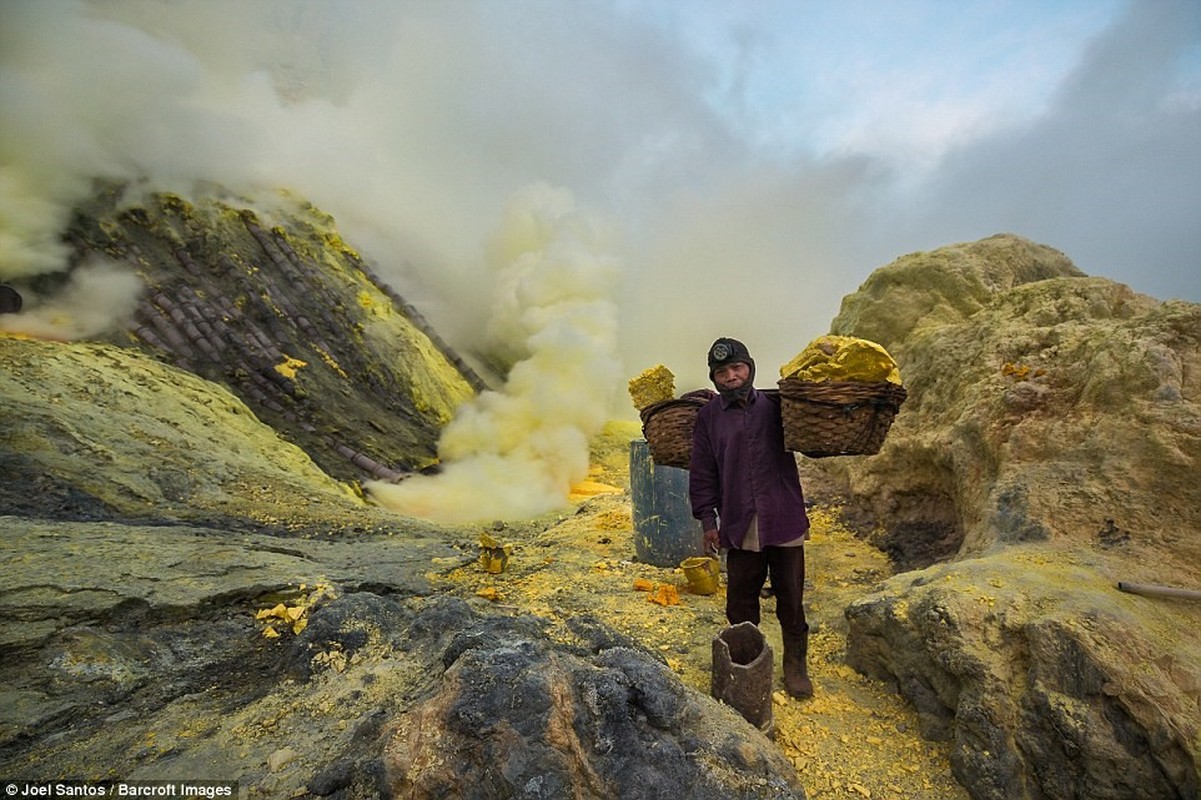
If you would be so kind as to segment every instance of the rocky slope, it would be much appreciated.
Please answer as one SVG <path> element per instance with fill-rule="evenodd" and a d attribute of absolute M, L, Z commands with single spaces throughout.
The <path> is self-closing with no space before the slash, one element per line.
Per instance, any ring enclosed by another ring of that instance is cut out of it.
<path fill-rule="evenodd" d="M 105 194 L 78 216 L 70 232 L 84 270 L 97 255 L 134 269 L 145 288 L 129 327 L 88 343 L 0 334 L 0 638 L 6 653 L 0 668 L 0 773 L 7 779 L 128 778 L 237 780 L 244 796 L 555 797 L 659 796 L 667 786 L 695 797 L 803 798 L 794 767 L 772 743 L 727 708 L 683 685 L 658 655 L 585 614 L 560 624 L 451 597 L 434 586 L 438 575 L 476 562 L 478 532 L 440 528 L 373 507 L 363 499 L 356 480 L 391 476 L 432 464 L 439 427 L 477 382 L 462 362 L 376 282 L 320 214 L 304 208 L 264 228 L 258 213 L 213 201 L 188 204 L 168 195 L 119 211 Z M 62 287 L 45 278 L 20 285 L 25 297 L 51 304 Z M 557 523 L 532 520 L 531 531 Z"/>
<path fill-rule="evenodd" d="M 305 203 L 281 196 L 269 207 L 209 195 L 193 203 L 168 194 L 126 199 L 127 189 L 109 186 L 90 204 L 79 208 L 66 235 L 79 265 L 100 258 L 113 267 L 134 269 L 143 288 L 132 321 L 109 340 L 226 386 L 246 403 L 257 416 L 307 452 L 326 473 L 346 481 L 369 476 L 393 480 L 398 474 L 432 465 L 436 458 L 432 444 L 458 405 L 484 386 L 477 374 L 426 323 L 418 311 L 378 279 L 370 267 L 342 239 L 332 219 Z"/>
<path fill-rule="evenodd" d="M 1120 594 L 1118 581 L 1201 589 L 1201 306 L 1177 301 L 1159 302 L 1111 281 L 1084 276 L 1059 252 L 1010 235 L 903 257 L 874 273 L 856 294 L 846 297 L 831 332 L 876 340 L 896 356 L 910 394 L 879 456 L 806 462 L 814 493 L 844 501 L 844 517 L 892 554 L 906 572 L 848 608 L 851 664 L 893 683 L 922 712 L 926 734 L 953 740 L 956 773 L 977 798 L 1044 797 L 1196 797 L 1201 753 L 1201 641 L 1196 628 L 1197 601 Z"/>
<path fill-rule="evenodd" d="M 595 477 L 613 492 L 574 500 L 578 511 L 491 531 L 517 546 L 511 571 L 495 577 L 477 568 L 479 529 L 430 526 L 365 503 L 356 481 L 431 467 L 437 432 L 456 401 L 480 386 L 471 369 L 369 272 L 324 216 L 298 203 L 291 212 L 164 196 L 120 209 L 110 192 L 79 213 L 69 233 L 82 267 L 100 255 L 136 272 L 145 287 L 131 325 L 98 341 L 79 344 L 0 335 L 0 642 L 0 774 L 19 778 L 108 777 L 238 779 L 245 797 L 526 796 L 652 797 L 670 790 L 688 797 L 987 798 L 1197 797 L 1201 679 L 1195 603 L 1118 593 L 1117 580 L 1198 586 L 1198 307 L 1158 302 L 1077 271 L 1061 253 L 1008 236 L 898 259 L 846 300 L 832 331 L 879 340 L 898 358 L 910 394 L 879 456 L 803 462 L 812 496 L 842 510 L 864 539 L 852 541 L 823 519 L 810 546 L 816 699 L 778 702 L 775 744 L 704 694 L 710 639 L 721 623 L 720 594 L 661 609 L 630 589 L 633 577 L 680 578 L 632 561 L 628 482 L 611 464 Z M 57 288 L 48 279 L 19 287 L 49 297 Z M 891 686 L 910 706 L 890 703 Z"/>
<path fill-rule="evenodd" d="M 801 704 L 777 694 L 775 745 L 707 697 L 712 636 L 722 627 L 722 595 L 688 595 L 680 571 L 635 563 L 627 466 L 635 425 L 614 425 L 596 444 L 594 478 L 573 501 L 576 511 L 489 532 L 516 547 L 507 572 L 496 576 L 480 569 L 477 529 L 437 529 L 370 507 L 314 469 L 305 455 L 251 418 L 229 393 L 131 352 L 104 346 L 0 338 L 0 359 L 19 368 L 0 381 L 4 402 L 26 393 L 30 384 L 6 379 L 43 365 L 41 392 L 58 401 L 26 410 L 29 430 L 72 418 L 100 392 L 107 412 L 80 418 L 92 442 L 105 441 L 104 457 L 91 460 L 96 486 L 145 482 L 146 456 L 127 426 L 163 424 L 178 433 L 155 446 L 155 462 L 203 464 L 205 474 L 236 446 L 219 483 L 194 482 L 197 516 L 159 524 L 2 517 L 0 636 L 5 646 L 0 703 L 0 772 L 17 778 L 107 777 L 237 779 L 248 796 L 374 797 L 409 791 L 420 796 L 522 796 L 516 777 L 552 796 L 567 781 L 580 781 L 582 796 L 661 796 L 664 780 L 684 796 L 783 797 L 871 797 L 913 800 L 961 800 L 967 796 L 950 775 L 945 746 L 920 740 L 918 719 L 882 684 L 847 667 L 843 608 L 889 572 L 880 552 L 822 524 L 811 542 L 814 675 L 820 696 Z M 660 607 L 632 588 L 635 578 L 680 586 L 681 605 Z M 523 680 L 528 701 L 509 714 L 510 681 L 488 682 L 493 673 Z M 176 379 L 152 392 L 135 392 L 143 371 Z M 45 494 L 46 510 L 62 514 L 61 495 Z M 173 516 L 187 512 L 187 496 L 163 508 Z M 579 731 L 566 737 L 566 719 L 578 720 Z M 473 786 L 453 783 L 454 775 L 472 775 Z M 271 613 L 280 603 L 296 621 Z"/>

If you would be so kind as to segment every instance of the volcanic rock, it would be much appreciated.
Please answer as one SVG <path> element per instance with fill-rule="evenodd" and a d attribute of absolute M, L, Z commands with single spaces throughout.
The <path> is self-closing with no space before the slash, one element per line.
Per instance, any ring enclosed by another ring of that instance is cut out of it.
<path fill-rule="evenodd" d="M 843 305 L 830 332 L 878 341 L 897 359 L 909 395 L 878 456 L 807 461 L 803 467 L 811 497 L 843 502 L 844 516 L 909 570 L 847 609 L 850 664 L 891 682 L 922 711 L 927 736 L 953 739 L 955 773 L 976 798 L 1107 797 L 1195 798 L 1201 791 L 1201 644 L 1194 603 L 1119 594 L 1118 581 L 1201 587 L 1201 306 L 1179 301 L 1161 302 L 1106 279 L 1085 276 L 1059 251 L 1008 235 L 906 256 L 876 271 Z"/>
<path fill-rule="evenodd" d="M 130 325 L 109 339 L 227 387 L 285 438 L 301 447 L 328 475 L 348 481 L 365 477 L 389 480 L 436 463 L 436 438 L 457 407 L 484 386 L 482 380 L 458 353 L 342 239 L 332 219 L 306 203 L 283 196 L 267 207 L 206 195 L 192 203 L 170 193 L 132 199 L 126 187 L 110 186 L 78 209 L 65 236 L 78 264 L 96 257 L 135 271 L 145 288 Z"/>
<path fill-rule="evenodd" d="M 651 798 L 679 796 L 694 798 L 765 797 L 788 798 L 805 796 L 794 781 L 783 778 L 791 769 L 786 759 L 755 729 L 738 723 L 733 709 L 682 687 L 668 668 L 643 650 L 582 643 L 570 654 L 550 647 L 546 638 L 518 620 L 504 624 L 507 630 L 471 628 L 457 635 L 442 658 L 447 665 L 440 692 L 401 715 L 387 731 L 383 758 L 384 778 L 394 796 L 425 798 L 460 797 L 499 798 L 520 797 Z"/>
<path fill-rule="evenodd" d="M 835 333 L 861 335 L 883 344 L 898 360 L 909 396 L 889 436 L 888 451 L 867 460 L 842 459 L 828 467 L 850 491 L 856 511 L 872 518 L 887 517 L 897 543 L 889 542 L 902 563 L 926 563 L 953 554 L 981 554 L 997 543 L 1066 537 L 1089 540 L 1110 523 L 1137 534 L 1138 539 L 1201 569 L 1201 539 L 1182 534 L 1201 529 L 1201 481 L 1197 481 L 1201 452 L 1201 307 L 1176 300 L 1162 303 L 1109 280 L 1078 275 L 1060 252 L 1005 236 L 905 257 L 875 272 L 857 294 L 847 297 L 832 326 Z M 965 298 L 946 299 L 952 290 L 965 292 Z"/>

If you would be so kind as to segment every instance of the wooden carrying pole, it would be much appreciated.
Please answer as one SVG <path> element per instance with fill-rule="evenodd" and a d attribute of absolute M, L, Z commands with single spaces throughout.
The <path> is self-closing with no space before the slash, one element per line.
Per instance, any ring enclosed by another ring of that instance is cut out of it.
<path fill-rule="evenodd" d="M 1148 584 L 1142 584 L 1119 581 L 1117 587 L 1120 591 L 1147 596 L 1178 598 L 1182 599 L 1201 600 L 1201 590 L 1196 590 Z"/>

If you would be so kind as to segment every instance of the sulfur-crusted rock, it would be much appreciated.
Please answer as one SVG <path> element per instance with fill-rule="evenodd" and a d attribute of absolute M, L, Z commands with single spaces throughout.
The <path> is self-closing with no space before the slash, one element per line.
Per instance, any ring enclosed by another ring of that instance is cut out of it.
<path fill-rule="evenodd" d="M 952 769 L 976 800 L 1046 797 L 1188 798 L 1201 792 L 1196 738 L 1201 734 L 1201 640 L 1184 632 L 1195 624 L 1196 605 L 1166 603 L 1119 592 L 1104 561 L 1076 548 L 1031 544 L 1014 546 L 996 554 L 899 576 L 845 610 L 852 633 L 848 645 L 848 663 L 865 673 L 893 683 L 918 709 L 926 737 L 953 741 Z"/>
<path fill-rule="evenodd" d="M 1010 235 L 905 256 L 873 273 L 832 323 L 832 333 L 877 340 L 897 358 L 910 394 L 878 456 L 803 463 L 808 494 L 814 498 L 840 498 L 847 518 L 891 554 L 903 573 L 848 609 L 848 660 L 864 672 L 888 679 L 923 713 L 927 735 L 952 740 L 955 773 L 977 800 L 1046 797 L 1196 797 L 1201 773 L 1201 642 L 1188 601 L 1135 598 L 1117 591 L 1119 581 L 1197 588 L 1201 579 L 1201 306 L 1177 301 L 1160 302 L 1112 281 L 1084 275 L 1060 252 Z"/>
<path fill-rule="evenodd" d="M 859 335 L 862 328 L 906 331 L 902 338 L 880 341 L 899 362 L 909 394 L 881 453 L 870 459 L 823 464 L 816 468 L 850 493 L 850 513 L 867 521 L 887 519 L 893 551 L 902 564 L 920 564 L 956 554 L 980 554 L 996 544 L 1064 537 L 1088 541 L 1111 522 L 1172 561 L 1201 566 L 1201 541 L 1178 535 L 1181 530 L 1201 530 L 1201 371 L 1201 306 L 1177 301 L 1160 302 L 1103 278 L 1064 276 L 1063 255 L 1046 247 L 1041 267 L 1033 244 L 1013 237 L 935 251 L 927 262 L 912 254 L 878 271 L 858 294 L 847 299 L 832 326 L 837 335 Z M 969 316 L 941 298 L 945 282 L 930 277 L 947 263 L 960 284 L 998 287 L 986 304 L 980 297 Z M 927 309 L 918 320 L 912 317 L 915 305 Z M 1029 281 L 1024 276 L 1062 275 Z"/>
<path fill-rule="evenodd" d="M 64 237 L 73 250 L 73 264 L 101 257 L 115 268 L 133 271 L 142 287 L 130 324 L 107 334 L 108 339 L 225 386 L 286 439 L 303 449 L 323 471 L 343 480 L 374 478 L 390 480 L 435 463 L 437 438 L 458 407 L 484 386 L 478 376 L 430 327 L 418 311 L 384 283 L 340 234 L 333 219 L 305 202 L 284 200 L 268 204 L 234 203 L 217 192 L 187 200 L 172 194 L 157 194 L 134 200 L 125 196 L 126 187 L 106 186 L 77 210 Z M 55 288 L 47 281 L 26 287 L 29 298 L 55 299 Z"/>

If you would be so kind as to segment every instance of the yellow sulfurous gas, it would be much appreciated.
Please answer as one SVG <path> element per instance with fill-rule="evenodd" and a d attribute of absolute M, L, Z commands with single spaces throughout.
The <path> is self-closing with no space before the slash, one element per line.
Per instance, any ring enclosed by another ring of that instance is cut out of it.
<path fill-rule="evenodd" d="M 639 411 L 656 403 L 675 399 L 674 374 L 663 365 L 659 364 L 644 371 L 628 383 L 629 392 L 634 406 Z"/>
<path fill-rule="evenodd" d="M 900 385 L 901 379 L 897 364 L 881 345 L 867 340 L 850 337 L 827 335 L 814 340 L 799 354 L 780 369 L 780 377 L 815 382 L 831 380 L 838 381 L 880 382 L 885 381 Z"/>

